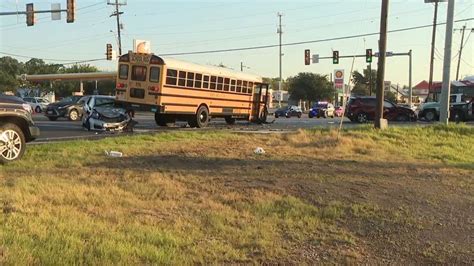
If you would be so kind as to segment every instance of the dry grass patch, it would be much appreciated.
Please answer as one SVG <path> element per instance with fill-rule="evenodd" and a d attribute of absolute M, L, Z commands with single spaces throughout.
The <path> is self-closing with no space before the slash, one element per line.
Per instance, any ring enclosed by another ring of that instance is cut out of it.
<path fill-rule="evenodd" d="M 98 141 L 79 141 L 30 147 L 23 161 L 0 167 L 0 264 L 120 264 L 263 263 L 304 263 L 325 262 L 346 263 L 361 262 L 470 263 L 473 251 L 471 246 L 473 193 L 472 167 L 474 160 L 464 148 L 474 146 L 473 129 L 464 127 L 432 127 L 428 128 L 394 128 L 381 133 L 366 127 L 345 132 L 338 138 L 335 131 L 309 130 L 287 135 L 240 135 L 221 132 L 177 132 L 106 139 Z M 104 155 L 104 150 L 118 150 L 126 155 L 122 158 L 109 158 Z M 258 145 L 266 150 L 266 155 L 257 155 L 252 152 Z"/>

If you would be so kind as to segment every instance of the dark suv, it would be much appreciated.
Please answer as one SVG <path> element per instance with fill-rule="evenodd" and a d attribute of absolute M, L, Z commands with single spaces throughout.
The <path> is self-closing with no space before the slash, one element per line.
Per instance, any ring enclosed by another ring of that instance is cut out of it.
<path fill-rule="evenodd" d="M 45 115 L 49 120 L 54 121 L 60 117 L 64 117 L 70 119 L 68 120 L 75 121 L 80 120 L 83 115 L 83 107 L 84 103 L 88 100 L 88 96 L 72 96 L 61 99 L 60 101 L 49 104 L 46 108 Z"/>
<path fill-rule="evenodd" d="M 34 124 L 31 115 L 31 106 L 18 97 L 10 96 L 0 96 L 0 163 L 4 163 L 20 159 L 24 154 L 26 147 L 26 142 L 32 141 L 39 136 L 40 131 Z"/>
<path fill-rule="evenodd" d="M 347 105 L 345 116 L 349 118 L 353 122 L 364 123 L 375 118 L 376 104 L 376 98 L 372 96 L 363 96 L 350 99 Z M 388 120 L 395 121 L 416 121 L 417 117 L 414 111 L 408 108 L 402 107 L 384 99 L 384 106 L 383 117 Z"/>

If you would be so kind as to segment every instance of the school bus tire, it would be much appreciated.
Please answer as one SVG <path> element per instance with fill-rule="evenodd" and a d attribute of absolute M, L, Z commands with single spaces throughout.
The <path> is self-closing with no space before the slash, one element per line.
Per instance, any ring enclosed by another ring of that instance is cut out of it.
<path fill-rule="evenodd" d="M 207 127 L 210 118 L 209 116 L 209 112 L 208 108 L 204 105 L 201 105 L 198 109 L 195 115 L 188 120 L 188 124 L 193 128 L 197 127 L 198 128 L 202 128 Z"/>
<path fill-rule="evenodd" d="M 155 121 L 158 126 L 170 127 L 174 125 L 176 120 L 175 117 L 171 116 L 163 115 L 164 114 L 155 113 Z"/>
<path fill-rule="evenodd" d="M 225 120 L 228 125 L 234 125 L 236 121 L 236 119 L 230 116 L 225 116 Z"/>

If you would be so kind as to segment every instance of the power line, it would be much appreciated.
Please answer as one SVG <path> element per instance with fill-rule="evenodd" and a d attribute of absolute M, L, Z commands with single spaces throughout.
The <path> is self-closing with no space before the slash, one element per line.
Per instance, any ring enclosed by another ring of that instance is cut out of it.
<path fill-rule="evenodd" d="M 267 45 L 246 47 L 225 49 L 201 51 L 177 53 L 161 54 L 161 56 L 174 56 L 185 55 L 204 54 L 217 53 L 228 52 L 241 51 L 263 49 L 279 47 L 279 43 L 275 45 Z M 370 33 L 353 35 L 322 39 L 316 40 L 296 42 L 282 44 L 282 46 L 294 46 L 304 44 L 317 43 L 340 40 L 351 39 L 370 36 L 374 36 L 379 34 L 379 32 L 373 32 L 375 33 Z M 105 59 L 76 60 L 42 58 L 38 58 L 46 61 L 69 62 L 73 62 L 69 64 L 80 62 L 89 62 L 103 60 Z M 417 26 L 405 28 L 387 31 L 390 33 L 402 32 L 407 31 L 425 28 L 432 27 L 432 23 L 428 25 Z M 19 57 L 24 58 L 37 58 L 29 56 L 7 53 L 0 51 L 0 54 Z M 464 19 L 457 20 L 454 22 L 462 22 L 474 20 L 474 18 L 468 18 Z M 436 25 L 443 25 L 447 23 L 439 23 Z"/>
<path fill-rule="evenodd" d="M 229 52 L 250 50 L 263 49 L 279 47 L 277 43 L 276 45 L 267 45 L 247 47 L 212 50 L 202 51 L 186 52 L 178 53 L 160 54 L 163 56 L 175 56 L 186 55 L 203 54 L 216 53 Z M 322 39 L 316 40 L 296 42 L 282 44 L 282 46 L 294 46 L 303 44 L 307 44 L 324 42 L 341 40 L 348 39 L 379 35 L 379 32 L 372 33 L 360 34 L 340 37 Z M 388 31 L 388 33 L 393 33 L 406 31 L 432 27 L 432 23 L 428 25 L 416 26 L 412 27 L 404 28 L 393 30 Z M 465 19 L 458 20 L 454 22 L 461 22 L 474 20 L 474 18 L 467 18 Z M 447 23 L 443 22 L 436 25 L 444 25 Z"/>

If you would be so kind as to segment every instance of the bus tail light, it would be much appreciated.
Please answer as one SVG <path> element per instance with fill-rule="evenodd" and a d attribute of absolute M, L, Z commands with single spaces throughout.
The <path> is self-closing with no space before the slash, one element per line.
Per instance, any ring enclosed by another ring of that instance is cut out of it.
<path fill-rule="evenodd" d="M 150 86 L 148 89 L 151 91 L 157 91 L 155 92 L 159 91 L 160 87 L 158 86 Z"/>
<path fill-rule="evenodd" d="M 116 88 L 119 89 L 124 89 L 128 86 L 124 83 L 117 83 Z"/>

